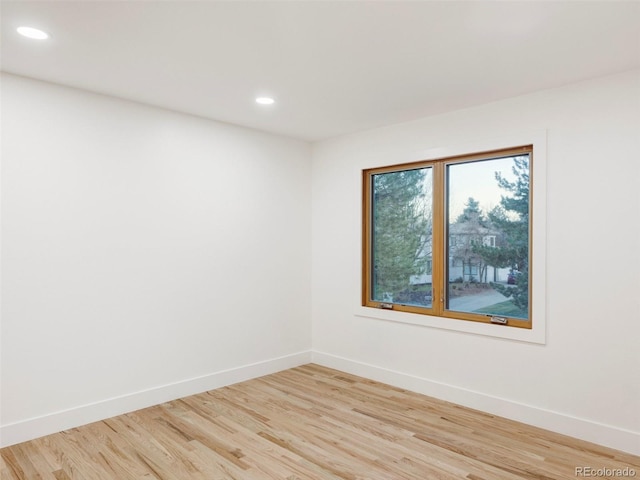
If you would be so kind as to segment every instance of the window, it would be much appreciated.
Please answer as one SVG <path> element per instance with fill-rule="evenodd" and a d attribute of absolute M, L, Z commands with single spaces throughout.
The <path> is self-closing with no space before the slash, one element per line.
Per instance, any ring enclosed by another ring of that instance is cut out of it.
<path fill-rule="evenodd" d="M 467 263 L 463 263 L 465 276 L 473 278 L 472 276 L 478 274 L 478 265 L 474 264 L 470 261 Z"/>
<path fill-rule="evenodd" d="M 526 146 L 488 152 L 363 170 L 363 280 L 362 305 L 447 318 L 531 328 L 531 207 L 530 182 L 533 160 L 533 146 Z"/>
<path fill-rule="evenodd" d="M 492 236 L 485 236 L 483 239 L 483 245 L 486 246 L 495 247 L 495 236 L 491 235 Z"/>

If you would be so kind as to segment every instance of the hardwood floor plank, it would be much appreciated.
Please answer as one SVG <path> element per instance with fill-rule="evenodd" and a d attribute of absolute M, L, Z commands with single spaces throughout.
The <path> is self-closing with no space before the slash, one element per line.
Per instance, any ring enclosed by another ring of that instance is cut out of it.
<path fill-rule="evenodd" d="M 23 469 L 20 465 L 15 454 L 16 450 L 19 454 L 19 445 L 17 446 L 0 450 L 0 455 L 2 459 L 2 466 L 3 480 L 5 476 L 8 478 L 23 479 L 27 478 Z"/>
<path fill-rule="evenodd" d="M 345 373 L 310 364 L 94 423 L 0 450 L 0 477 L 4 480 L 186 480 L 386 480 L 467 479 L 471 480 L 576 479 L 576 467 L 620 469 L 633 468 L 640 477 L 640 457 L 596 445 Z"/>

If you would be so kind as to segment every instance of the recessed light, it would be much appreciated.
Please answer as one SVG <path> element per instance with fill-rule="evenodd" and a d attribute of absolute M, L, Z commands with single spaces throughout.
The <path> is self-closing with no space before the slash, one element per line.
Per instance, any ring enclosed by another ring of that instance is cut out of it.
<path fill-rule="evenodd" d="M 45 32 L 41 30 L 35 28 L 24 26 L 20 26 L 22 27 L 17 28 L 17 32 L 22 35 L 29 38 L 34 39 L 41 40 L 48 39 L 49 35 Z"/>
<path fill-rule="evenodd" d="M 255 101 L 256 101 L 256 103 L 263 105 L 270 105 L 275 103 L 275 101 L 273 98 L 267 97 L 257 97 Z"/>

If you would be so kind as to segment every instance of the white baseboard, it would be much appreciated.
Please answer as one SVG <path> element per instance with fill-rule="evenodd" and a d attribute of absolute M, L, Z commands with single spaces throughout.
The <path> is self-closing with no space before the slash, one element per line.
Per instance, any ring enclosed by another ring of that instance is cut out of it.
<path fill-rule="evenodd" d="M 325 353 L 313 351 L 312 360 L 317 364 L 367 378 L 450 402 L 545 429 L 640 456 L 640 433 L 627 430 L 516 402 L 509 400 L 399 372 Z"/>
<path fill-rule="evenodd" d="M 640 456 L 640 433 L 587 420 L 442 383 L 317 351 L 306 351 L 218 372 L 208 375 L 86 405 L 15 423 L 0 426 L 0 448 L 144 408 L 176 399 L 259 377 L 312 362 L 325 366 L 486 412 Z"/>
<path fill-rule="evenodd" d="M 50 434 L 90 423 L 187 396 L 233 384 L 309 363 L 311 359 L 311 351 L 306 351 L 217 372 L 203 376 L 134 393 L 74 408 L 27 420 L 0 426 L 0 448 L 12 445 Z"/>

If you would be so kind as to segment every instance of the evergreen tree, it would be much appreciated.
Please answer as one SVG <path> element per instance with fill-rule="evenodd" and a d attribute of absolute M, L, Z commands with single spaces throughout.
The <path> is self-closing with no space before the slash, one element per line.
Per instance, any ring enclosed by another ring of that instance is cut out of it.
<path fill-rule="evenodd" d="M 485 220 L 483 216 L 479 206 L 479 202 L 472 197 L 469 197 L 462 213 L 456 220 L 456 223 L 476 222 L 483 227 L 485 223 Z"/>
<path fill-rule="evenodd" d="M 457 237 L 455 245 L 451 245 L 449 249 L 449 253 L 454 259 L 462 261 L 464 269 L 465 265 L 477 267 L 478 272 L 473 275 L 463 272 L 463 278 L 475 281 L 486 282 L 486 263 L 483 256 L 477 252 L 477 246 L 481 246 L 483 241 L 483 237 L 486 231 L 487 222 L 480 208 L 479 202 L 472 197 L 469 197 L 462 212 L 450 227 L 450 235 Z"/>
<path fill-rule="evenodd" d="M 529 197 L 530 189 L 529 156 L 524 156 L 514 157 L 514 165 L 512 171 L 515 177 L 515 181 L 508 181 L 498 172 L 494 173 L 499 187 L 510 194 L 501 198 L 500 205 L 488 213 L 488 218 L 492 225 L 503 234 L 501 242 L 495 247 L 490 247 L 477 245 L 474 250 L 483 257 L 488 264 L 498 268 L 511 268 L 515 276 L 515 285 L 492 284 L 493 287 L 507 297 L 513 298 L 513 303 L 524 312 L 528 312 L 529 304 Z"/>
<path fill-rule="evenodd" d="M 425 183 L 426 168 L 374 175 L 373 184 L 373 256 L 374 274 L 373 283 L 374 287 L 373 298 L 380 301 L 391 300 L 411 286 L 411 277 L 425 273 L 427 262 L 431 257 L 431 217 L 430 200 Z"/>

